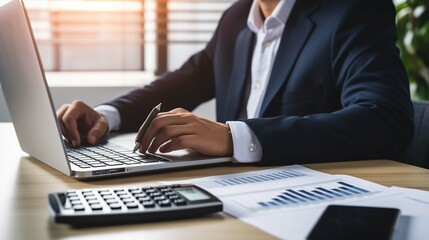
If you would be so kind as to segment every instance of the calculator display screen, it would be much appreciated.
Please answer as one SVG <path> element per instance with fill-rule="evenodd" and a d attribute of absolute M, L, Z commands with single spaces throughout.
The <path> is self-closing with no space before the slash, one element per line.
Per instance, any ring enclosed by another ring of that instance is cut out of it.
<path fill-rule="evenodd" d="M 210 199 L 210 197 L 204 193 L 193 187 L 187 187 L 183 188 L 175 188 L 175 192 L 176 191 L 184 197 L 188 199 L 190 201 L 197 201 Z"/>

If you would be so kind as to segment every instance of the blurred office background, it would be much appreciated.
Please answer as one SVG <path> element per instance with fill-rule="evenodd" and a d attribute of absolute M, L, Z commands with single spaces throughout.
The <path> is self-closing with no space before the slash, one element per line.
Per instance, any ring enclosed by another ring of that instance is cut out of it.
<path fill-rule="evenodd" d="M 222 12 L 232 4 L 235 0 L 24 0 L 32 25 L 56 108 L 75 99 L 83 100 L 92 105 L 96 105 L 152 81 L 155 77 L 167 71 L 176 69 L 194 53 L 204 48 L 206 42 L 210 39 L 221 16 Z M 214 120 L 213 101 L 198 108 L 196 112 Z M 10 121 L 9 114 L 2 94 L 0 91 L 0 121 Z"/>
<path fill-rule="evenodd" d="M 96 105 L 148 83 L 158 75 L 177 68 L 192 54 L 202 49 L 211 36 L 223 11 L 237 0 L 23 0 L 27 7 L 44 66 L 47 72 L 47 78 L 56 108 L 75 99 L 83 100 L 91 105 Z M 397 11 L 398 45 L 401 51 L 401 57 L 407 69 L 413 99 L 429 99 L 429 0 L 393 0 Z M 197 108 L 196 113 L 214 120 L 214 100 Z M 1 91 L 0 94 L 0 121 L 10 121 L 9 114 Z"/>

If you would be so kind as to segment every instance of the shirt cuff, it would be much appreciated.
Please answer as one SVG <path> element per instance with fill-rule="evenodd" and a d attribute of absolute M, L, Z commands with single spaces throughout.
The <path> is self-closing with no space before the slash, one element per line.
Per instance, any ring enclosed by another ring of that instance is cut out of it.
<path fill-rule="evenodd" d="M 116 131 L 120 129 L 121 121 L 120 114 L 118 110 L 114 107 L 109 105 L 100 105 L 96 107 L 95 106 L 94 110 L 103 115 L 106 119 L 108 123 L 109 129 L 108 131 Z"/>
<path fill-rule="evenodd" d="M 228 124 L 230 128 L 233 142 L 233 152 L 234 152 L 233 156 L 237 162 L 244 163 L 250 163 L 259 162 L 262 157 L 262 148 L 260 143 L 256 136 L 246 123 L 239 121 L 229 121 L 225 123 Z"/>

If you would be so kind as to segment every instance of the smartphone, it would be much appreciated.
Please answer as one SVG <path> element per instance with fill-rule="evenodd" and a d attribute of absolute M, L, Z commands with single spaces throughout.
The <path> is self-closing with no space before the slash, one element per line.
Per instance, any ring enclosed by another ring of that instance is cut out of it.
<path fill-rule="evenodd" d="M 392 237 L 398 217 L 400 213 L 400 209 L 391 208 L 369 207 L 354 206 L 334 205 L 329 205 L 325 210 L 314 227 L 313 228 L 307 238 L 310 240 L 338 240 L 343 239 L 352 240 L 356 239 L 363 240 L 390 240 Z"/>

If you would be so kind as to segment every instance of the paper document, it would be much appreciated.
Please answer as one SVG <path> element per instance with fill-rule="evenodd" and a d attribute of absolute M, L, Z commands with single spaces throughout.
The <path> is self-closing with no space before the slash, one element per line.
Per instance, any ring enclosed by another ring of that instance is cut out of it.
<path fill-rule="evenodd" d="M 224 212 L 238 218 L 243 221 L 261 229 L 281 239 L 305 239 L 326 207 L 331 204 L 395 207 L 412 213 L 414 219 L 418 219 L 414 211 L 408 210 L 403 206 L 413 200 L 405 198 L 403 191 L 393 189 L 357 178 L 345 175 L 329 175 L 297 165 L 258 171 L 201 178 L 184 181 L 200 186 L 218 197 L 224 204 Z M 414 225 L 419 228 L 412 232 L 407 231 L 410 222 L 403 219 L 403 227 L 395 232 L 397 239 L 424 239 L 421 234 L 428 233 L 424 236 L 429 236 L 429 231 L 425 228 L 421 228 L 418 223 Z M 427 197 L 428 204 L 425 209 L 429 209 L 429 201 Z"/>

